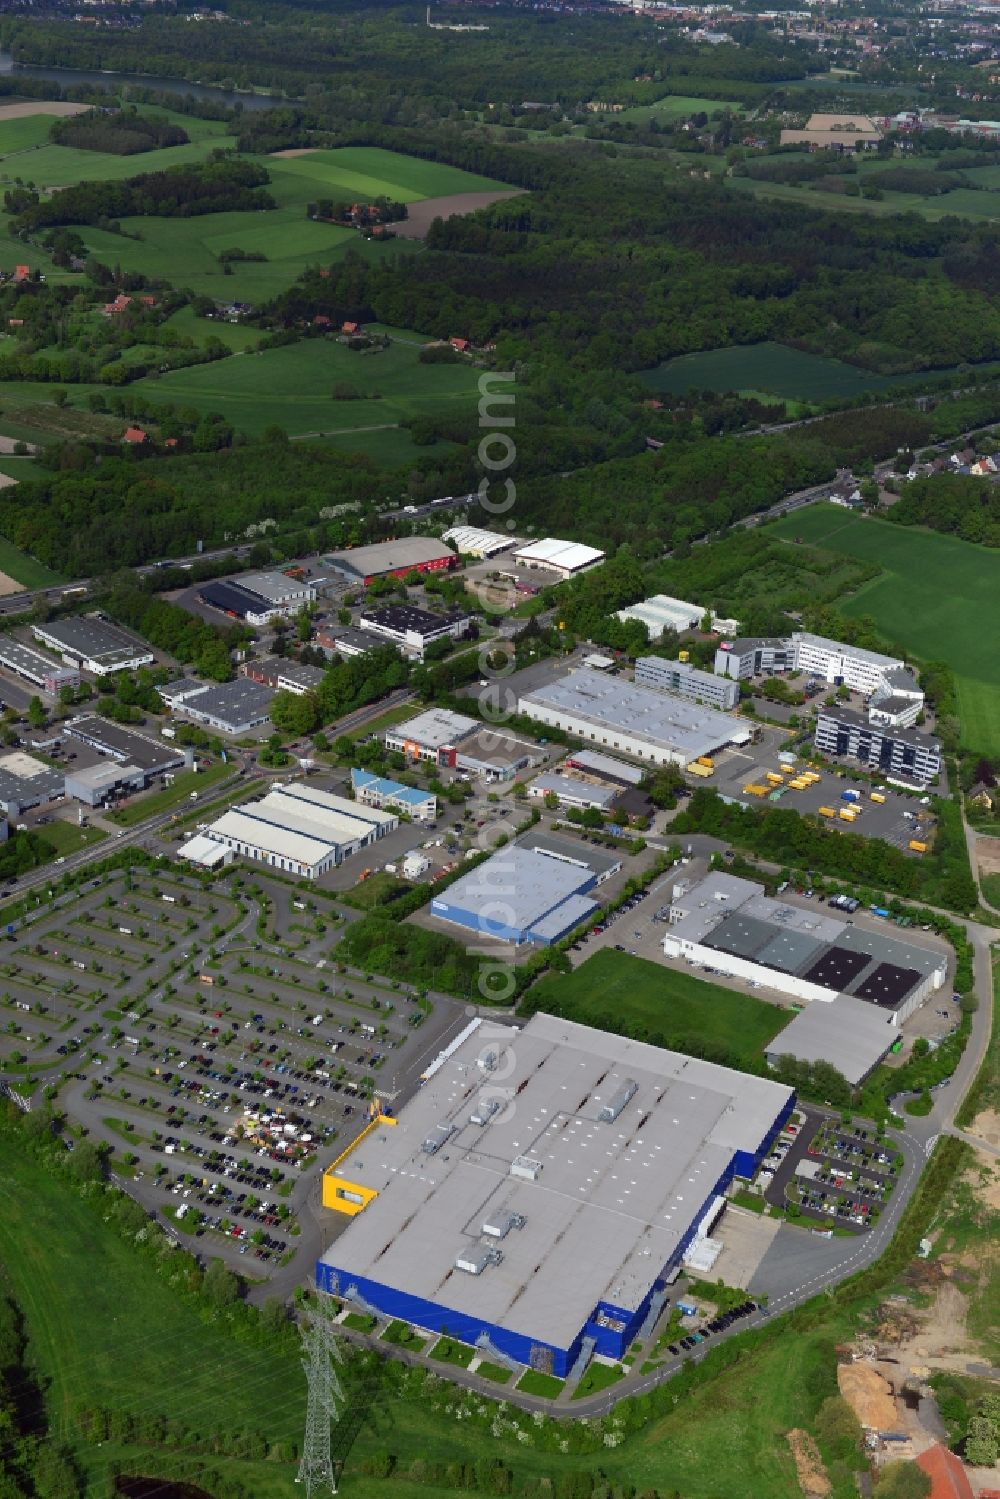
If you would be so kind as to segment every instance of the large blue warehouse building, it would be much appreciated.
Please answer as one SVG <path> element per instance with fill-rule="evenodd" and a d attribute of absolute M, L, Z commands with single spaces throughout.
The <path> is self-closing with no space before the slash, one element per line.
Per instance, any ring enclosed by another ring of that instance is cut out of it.
<path fill-rule="evenodd" d="M 793 1090 L 766 1080 L 540 1013 L 521 1030 L 475 1021 L 394 1121 L 378 1121 L 325 1177 L 324 1200 L 356 1216 L 316 1266 L 318 1287 L 369 1309 L 500 1353 L 529 1366 L 566 1376 L 582 1351 L 620 1357 L 662 1300 L 667 1279 L 732 1178 L 752 1175 L 794 1105 Z"/>
<path fill-rule="evenodd" d="M 595 912 L 598 905 L 585 894 L 598 884 L 598 875 L 586 865 L 568 862 L 526 846 L 512 845 L 502 849 L 432 899 L 430 914 L 481 934 L 519 944 L 531 941 L 545 946 L 554 943 Z"/>

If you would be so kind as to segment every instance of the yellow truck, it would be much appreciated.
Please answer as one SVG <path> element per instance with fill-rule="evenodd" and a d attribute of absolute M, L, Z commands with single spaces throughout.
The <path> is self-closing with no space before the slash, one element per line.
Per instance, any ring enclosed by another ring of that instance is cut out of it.
<path fill-rule="evenodd" d="M 697 763 L 703 766 L 707 767 L 711 770 L 715 769 L 714 760 L 711 756 L 706 755 L 697 757 Z"/>
<path fill-rule="evenodd" d="M 791 788 L 800 791 L 807 789 L 809 783 L 801 778 L 796 778 L 787 783 Z"/>
<path fill-rule="evenodd" d="M 803 772 L 802 778 L 806 780 L 810 784 L 815 784 L 821 780 L 821 776 L 819 773 L 812 771 Z"/>
<path fill-rule="evenodd" d="M 698 777 L 705 778 L 711 777 L 714 773 L 713 768 L 704 764 L 699 761 L 694 761 L 686 767 L 690 773 Z"/>
<path fill-rule="evenodd" d="M 909 842 L 908 846 L 910 850 L 921 854 L 926 853 L 928 848 L 927 843 L 919 840 L 914 839 Z"/>
<path fill-rule="evenodd" d="M 784 785 L 784 778 L 779 774 L 769 770 L 766 774 L 766 780 L 773 786 Z"/>
<path fill-rule="evenodd" d="M 836 809 L 825 806 L 821 806 L 818 810 L 819 815 L 826 818 L 835 818 L 837 815 Z"/>
<path fill-rule="evenodd" d="M 856 810 L 848 808 L 841 808 L 838 813 L 839 819 L 852 824 L 856 820 L 858 815 Z"/>
<path fill-rule="evenodd" d="M 882 804 L 886 802 L 886 796 L 884 793 L 877 791 L 872 791 L 870 794 L 870 800 L 875 803 Z"/>
<path fill-rule="evenodd" d="M 767 790 L 766 786 L 754 783 L 744 784 L 743 791 L 745 795 L 757 797 L 762 797 L 766 795 Z"/>

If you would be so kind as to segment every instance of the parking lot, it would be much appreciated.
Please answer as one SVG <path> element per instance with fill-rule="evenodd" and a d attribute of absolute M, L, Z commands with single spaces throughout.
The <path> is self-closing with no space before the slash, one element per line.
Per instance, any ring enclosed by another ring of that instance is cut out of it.
<path fill-rule="evenodd" d="M 765 1200 L 773 1206 L 830 1228 L 862 1233 L 874 1226 L 891 1195 L 903 1161 L 898 1150 L 880 1137 L 870 1120 L 846 1125 L 814 1109 L 802 1108 L 798 1122 L 791 1122 L 783 1129 L 769 1157 L 764 1161 L 759 1179 Z"/>
<path fill-rule="evenodd" d="M 791 774 L 783 776 L 784 785 L 771 785 L 767 779 L 768 771 L 777 776 L 782 771 L 777 757 L 763 754 L 761 744 L 746 750 L 728 750 L 715 757 L 715 776 L 709 784 L 722 795 L 759 807 L 778 805 L 798 812 L 818 815 L 821 807 L 832 808 L 838 816 L 823 819 L 832 829 L 881 839 L 906 852 L 910 840 L 930 841 L 936 821 L 929 809 L 915 795 L 899 792 L 880 781 L 878 791 L 886 798 L 883 803 L 872 802 L 870 792 L 877 788 L 847 778 L 843 772 L 833 768 L 820 771 L 820 779 L 803 790 L 796 790 L 787 784 L 792 778 Z M 853 823 L 840 819 L 839 812 L 849 806 L 842 793 L 848 790 L 859 790 L 861 799 L 853 803 L 859 813 Z M 745 793 L 746 785 L 764 786 L 767 794 L 760 796 Z M 806 762 L 798 762 L 797 769 L 807 770 Z"/>
<path fill-rule="evenodd" d="M 13 1076 L 23 1067 L 45 1082 L 63 1082 L 62 1103 L 93 1139 L 114 1146 L 114 1169 L 176 1231 L 202 1241 L 198 1248 L 230 1258 L 250 1254 L 266 1272 L 292 1259 L 300 1232 L 299 1215 L 324 1164 L 365 1125 L 375 1091 L 391 1107 L 412 1091 L 445 1031 L 464 1020 L 462 1008 L 442 1000 L 433 1006 L 401 984 L 369 983 L 337 966 L 330 955 L 343 915 L 309 894 L 254 876 L 207 891 L 183 871 L 101 877 L 69 903 L 13 933 L 0 956 L 0 1065 Z"/>

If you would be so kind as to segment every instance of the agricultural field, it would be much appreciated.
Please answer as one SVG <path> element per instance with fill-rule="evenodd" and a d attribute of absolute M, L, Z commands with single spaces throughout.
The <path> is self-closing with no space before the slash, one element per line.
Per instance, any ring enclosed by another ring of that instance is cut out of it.
<path fill-rule="evenodd" d="M 315 338 L 290 345 L 144 379 L 130 388 L 140 395 L 224 415 L 240 430 L 259 435 L 268 425 L 279 423 L 293 436 L 322 433 L 371 438 L 374 456 L 381 456 L 382 429 L 396 428 L 404 417 L 463 407 L 472 410 L 477 392 L 477 372 L 468 364 L 421 365 L 418 358 L 420 342 L 415 335 L 413 344 L 394 343 L 382 352 L 353 352 L 333 337 Z M 360 394 L 358 399 L 332 399 L 332 389 L 339 384 L 353 387 Z M 401 462 L 406 460 L 396 432 L 392 448 Z"/>
<path fill-rule="evenodd" d="M 684 1051 L 693 1037 L 708 1044 L 737 1050 L 744 1061 L 759 1058 L 765 1046 L 789 1020 L 788 1014 L 779 1007 L 696 977 L 605 948 L 570 973 L 544 979 L 531 990 L 532 1008 L 558 1014 L 590 1026 L 608 1026 L 637 1038 L 656 1037 L 656 1044 Z"/>
<path fill-rule="evenodd" d="M 835 359 L 813 354 L 771 342 L 748 345 L 738 345 L 676 357 L 643 374 L 643 381 L 654 391 L 683 396 L 689 389 L 742 392 L 787 400 L 823 402 L 877 392 L 927 378 L 927 372 L 911 376 L 882 376 Z"/>
<path fill-rule="evenodd" d="M 882 199 L 872 200 L 792 184 L 752 180 L 747 177 L 734 177 L 728 180 L 734 189 L 759 197 L 795 202 L 814 208 L 881 215 L 915 212 L 931 222 L 952 215 L 991 222 L 1000 218 L 1000 167 L 990 166 L 961 171 L 970 184 L 937 196 L 894 190 L 884 190 Z M 934 164 L 933 159 L 922 158 L 895 160 L 863 159 L 857 163 L 858 171 L 848 179 L 859 183 L 890 166 L 894 169 L 923 171 Z"/>
<path fill-rule="evenodd" d="M 790 540 L 800 537 L 811 545 L 883 566 L 884 572 L 838 605 L 848 615 L 873 617 L 880 632 L 898 647 L 924 660 L 945 660 L 956 676 L 963 743 L 968 749 L 990 754 L 1000 753 L 1000 663 L 994 645 L 1000 633 L 1000 560 L 995 553 L 952 537 L 896 526 L 886 521 L 856 516 L 831 505 L 816 505 L 780 520 L 769 531 Z"/>
<path fill-rule="evenodd" d="M 675 95 L 667 95 L 652 104 L 632 106 L 606 118 L 640 122 L 654 118 L 659 122 L 672 122 L 685 119 L 696 113 L 704 113 L 710 116 L 716 112 L 728 109 L 738 115 L 742 113 L 741 105 L 726 100 Z"/>

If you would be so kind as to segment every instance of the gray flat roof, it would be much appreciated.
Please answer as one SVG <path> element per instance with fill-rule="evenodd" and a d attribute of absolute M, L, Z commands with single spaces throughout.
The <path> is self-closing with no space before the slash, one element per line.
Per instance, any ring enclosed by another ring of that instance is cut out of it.
<path fill-rule="evenodd" d="M 26 670 L 30 672 L 64 672 L 68 673 L 73 669 L 66 667 L 64 662 L 37 649 L 6 635 L 0 638 L 0 664 L 8 665 L 15 670 Z"/>
<path fill-rule="evenodd" d="M 480 720 L 441 708 L 430 708 L 414 717 L 392 727 L 388 732 L 393 738 L 403 738 L 427 748 L 438 749 L 460 743 L 472 732 L 481 727 Z"/>
<path fill-rule="evenodd" d="M 704 939 L 704 945 L 744 958 L 753 959 L 775 936 L 774 928 L 768 923 L 746 915 L 740 910 L 723 913 L 718 924 Z"/>
<path fill-rule="evenodd" d="M 791 640 L 820 650 L 824 650 L 836 655 L 843 655 L 869 664 L 890 667 L 899 667 L 902 663 L 899 657 L 892 657 L 807 632 L 797 631 L 792 633 Z"/>
<path fill-rule="evenodd" d="M 518 711 L 530 715 L 534 706 L 572 716 L 594 726 L 616 730 L 623 735 L 692 756 L 708 753 L 732 741 L 740 728 L 739 720 L 689 700 L 646 688 L 583 667 L 559 679 L 531 690 L 519 698 Z"/>
<path fill-rule="evenodd" d="M 720 871 L 713 871 L 681 895 L 673 897 L 672 910 L 684 913 L 671 922 L 670 930 L 687 941 L 700 944 L 706 935 L 717 926 L 723 914 L 740 906 L 752 895 L 760 893 L 762 887 L 755 882 Z"/>
<path fill-rule="evenodd" d="M 757 953 L 757 962 L 787 973 L 800 974 L 814 963 L 819 952 L 824 945 L 825 939 L 810 936 L 803 932 L 782 930 L 775 933 L 771 938 Z"/>
<path fill-rule="evenodd" d="M 923 748 L 940 750 L 940 742 L 921 730 L 910 727 L 890 728 L 871 723 L 866 715 L 851 709 L 837 706 L 830 708 L 820 708 L 817 721 L 825 719 L 867 732 L 874 738 L 889 737 L 900 742 Z"/>
<path fill-rule="evenodd" d="M 599 776 L 604 775 L 633 786 L 639 786 L 647 772 L 634 765 L 589 749 L 583 749 L 571 753 L 567 758 L 573 765 Z"/>
<path fill-rule="evenodd" d="M 547 857 L 517 844 L 501 850 L 431 899 L 431 914 L 449 920 L 449 912 L 466 912 L 490 921 L 502 921 L 505 925 L 525 931 L 550 913 L 560 902 L 577 893 L 589 879 L 590 871 Z"/>
<path fill-rule="evenodd" d="M 757 1151 L 792 1095 L 779 1084 L 539 1013 L 520 1031 L 483 1020 L 403 1109 L 395 1126 L 378 1126 L 331 1175 L 379 1192 L 323 1256 L 346 1290 L 357 1275 L 562 1348 L 568 1347 L 601 1301 L 624 1310 L 639 1309 L 739 1150 Z M 502 1241 L 503 1261 L 474 1276 L 455 1268 L 455 1256 L 477 1252 L 483 1223 L 507 1210 L 524 1216 Z M 496 1097 L 500 1077 L 505 1104 L 484 1127 L 469 1122 L 481 1092 Z M 629 1079 L 637 1088 L 612 1124 L 599 1121 L 598 1112 Z M 455 1131 L 433 1156 L 422 1151 L 422 1143 L 443 1123 Z M 525 1156 L 539 1163 L 535 1180 L 511 1175 L 512 1163 Z M 499 1063 L 494 1072 L 480 1065 L 492 1053 Z"/>
<path fill-rule="evenodd" d="M 621 788 L 612 785 L 588 783 L 577 777 L 550 772 L 539 775 L 532 783 L 532 788 L 538 795 L 552 792 L 558 796 L 573 799 L 589 800 L 592 804 L 600 808 L 610 805 L 620 793 Z"/>
<path fill-rule="evenodd" d="M 360 577 L 371 576 L 429 562 L 439 558 L 456 558 L 454 551 L 443 542 L 431 537 L 404 537 L 332 553 L 324 559 L 332 566 Z"/>
<path fill-rule="evenodd" d="M 622 855 L 570 837 L 532 828 L 518 840 L 517 846 L 544 854 L 553 859 L 567 862 L 585 868 L 598 877 L 608 874 L 621 867 Z"/>
<path fill-rule="evenodd" d="M 66 732 L 122 762 L 136 766 L 149 773 L 185 762 L 185 752 L 164 741 L 140 734 L 95 715 L 88 715 L 68 721 L 65 726 Z"/>
<path fill-rule="evenodd" d="M 308 581 L 297 580 L 279 571 L 270 570 L 243 574 L 234 579 L 229 580 L 275 604 L 279 604 L 309 592 L 312 586 Z"/>
<path fill-rule="evenodd" d="M 207 714 L 236 729 L 269 709 L 275 694 L 272 688 L 248 678 L 237 678 L 232 681 L 215 685 L 206 685 L 206 690 L 185 698 L 176 709 L 181 713 Z"/>
<path fill-rule="evenodd" d="M 0 754 L 0 800 L 5 802 L 40 803 L 63 795 L 65 776 L 65 770 L 54 768 L 23 753 Z"/>
<path fill-rule="evenodd" d="M 139 642 L 111 623 L 87 615 L 51 621 L 32 627 L 70 653 L 98 661 L 111 660 L 121 655 L 125 659 L 153 653 L 145 642 Z"/>
<path fill-rule="evenodd" d="M 827 1061 L 852 1085 L 857 1086 L 882 1059 L 899 1034 L 888 1016 L 876 1006 L 842 993 L 828 1002 L 815 1000 L 804 1009 L 768 1044 L 768 1058 L 776 1058 L 787 1053 L 807 1062 Z"/>

